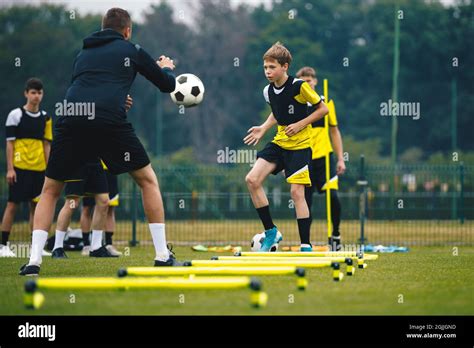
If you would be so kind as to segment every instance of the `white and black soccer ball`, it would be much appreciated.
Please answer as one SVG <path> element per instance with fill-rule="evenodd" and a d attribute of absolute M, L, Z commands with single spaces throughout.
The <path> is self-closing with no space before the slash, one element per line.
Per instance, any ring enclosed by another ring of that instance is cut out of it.
<path fill-rule="evenodd" d="M 200 79 L 195 75 L 188 73 L 179 75 L 176 79 L 176 87 L 174 91 L 170 94 L 172 99 L 174 103 L 178 105 L 182 105 L 185 107 L 192 107 L 197 105 L 201 103 L 203 99 L 205 91 L 204 85 Z"/>
<path fill-rule="evenodd" d="M 256 234 L 252 239 L 251 244 L 251 251 L 256 252 L 260 251 L 263 241 L 265 237 L 265 232 L 264 232 Z M 270 249 L 270 252 L 277 252 L 279 243 L 274 243 Z M 281 236 L 281 234 L 278 230 L 277 235 L 277 236 Z"/>

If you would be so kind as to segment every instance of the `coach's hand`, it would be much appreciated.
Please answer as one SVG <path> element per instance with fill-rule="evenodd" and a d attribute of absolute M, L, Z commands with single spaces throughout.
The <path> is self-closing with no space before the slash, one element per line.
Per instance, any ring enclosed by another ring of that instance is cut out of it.
<path fill-rule="evenodd" d="M 8 170 L 6 175 L 7 181 L 9 185 L 12 185 L 17 182 L 17 178 L 16 173 L 14 169 L 10 169 L 12 170 Z"/>
<path fill-rule="evenodd" d="M 160 55 L 158 62 L 157 60 L 157 64 L 161 67 L 159 68 L 168 68 L 172 70 L 174 70 L 175 66 L 173 60 L 163 55 L 161 57 Z"/>
<path fill-rule="evenodd" d="M 265 134 L 265 130 L 263 127 L 259 126 L 253 126 L 255 127 L 251 127 L 248 131 L 249 134 L 243 139 L 245 144 L 248 145 L 257 145 L 259 141 L 263 136 Z"/>
<path fill-rule="evenodd" d="M 301 131 L 304 127 L 300 124 L 298 123 L 294 123 L 289 125 L 285 128 L 285 134 L 289 137 L 294 135 Z"/>
<path fill-rule="evenodd" d="M 127 112 L 131 108 L 133 104 L 133 100 L 131 96 L 129 95 L 127 95 L 127 98 L 125 104 L 125 108 Z"/>
<path fill-rule="evenodd" d="M 346 169 L 346 167 L 343 159 L 339 159 L 336 166 L 336 173 L 337 175 L 341 175 L 345 173 Z"/>

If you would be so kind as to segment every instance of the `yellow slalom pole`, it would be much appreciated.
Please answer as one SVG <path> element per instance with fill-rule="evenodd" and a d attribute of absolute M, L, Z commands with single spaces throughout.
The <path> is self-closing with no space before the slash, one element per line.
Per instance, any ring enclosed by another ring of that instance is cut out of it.
<path fill-rule="evenodd" d="M 331 266 L 332 262 L 324 260 L 320 261 L 316 259 L 315 260 L 301 261 L 296 261 L 289 259 L 288 260 L 274 261 L 257 260 L 253 261 L 240 261 L 240 258 L 236 258 L 236 260 L 225 260 L 221 261 L 217 260 L 196 260 L 188 261 L 185 263 L 187 266 L 206 267 L 220 267 L 224 266 L 231 267 L 240 267 L 244 266 L 255 267 L 262 267 L 266 266 L 270 267 L 275 266 L 292 266 L 308 268 L 320 268 L 327 267 Z"/>
<path fill-rule="evenodd" d="M 267 257 L 251 256 L 246 257 L 242 257 L 237 260 L 244 262 L 263 261 L 263 260 L 268 261 L 281 261 L 285 260 L 298 261 L 312 261 L 316 260 L 321 261 L 344 262 L 348 259 L 358 260 L 358 256 L 343 256 L 321 257 L 316 258 L 314 257 L 294 257 L 290 258 L 282 257 L 274 256 L 276 257 Z M 236 260 L 236 257 L 232 256 L 215 256 L 215 260 L 223 261 L 226 260 Z"/>
<path fill-rule="evenodd" d="M 252 255 L 239 257 L 233 256 L 214 256 L 213 259 L 218 260 L 233 260 L 237 259 L 248 260 L 273 260 L 280 259 L 278 260 L 291 259 L 307 259 L 328 260 L 340 262 L 344 262 L 344 258 L 349 258 L 358 259 L 359 257 L 358 255 L 349 253 L 347 254 L 325 255 L 305 255 L 309 252 L 303 252 L 300 254 L 292 256 L 274 255 L 272 255 L 276 253 L 266 253 L 269 255 Z M 378 259 L 378 255 L 370 254 L 363 254 L 362 260 L 370 260 L 370 261 Z"/>
<path fill-rule="evenodd" d="M 273 257 L 277 256 L 286 257 L 317 257 L 340 256 L 358 256 L 359 253 L 355 251 L 340 251 L 336 252 L 240 252 L 235 254 L 238 258 L 239 256 L 244 257 L 250 256 Z M 363 254 L 364 257 L 369 254 Z"/>
<path fill-rule="evenodd" d="M 43 278 L 26 281 L 25 286 L 24 304 L 28 308 L 35 309 L 40 308 L 44 301 L 44 296 L 37 291 L 41 289 L 56 290 L 117 290 L 140 289 L 228 289 L 250 288 L 252 290 L 251 299 L 252 306 L 261 307 L 266 305 L 268 297 L 267 294 L 261 291 L 261 282 L 257 279 L 242 276 L 240 277 L 201 277 L 185 278 L 179 277 L 157 278 L 50 278 Z"/>
<path fill-rule="evenodd" d="M 249 267 L 242 263 L 242 267 L 182 267 L 131 267 L 120 270 L 118 275 L 121 277 L 126 276 L 153 276 L 176 275 L 287 275 L 296 274 L 297 266 Z"/>
<path fill-rule="evenodd" d="M 305 276 L 305 269 L 294 266 L 261 267 L 247 267 L 244 263 L 242 267 L 160 267 L 132 267 L 120 269 L 118 272 L 118 277 L 133 276 L 150 276 L 181 275 L 185 276 L 204 275 L 249 275 L 253 276 L 260 275 L 267 276 L 290 275 L 297 275 L 297 288 L 300 290 L 304 290 L 307 288 L 308 282 Z"/>
<path fill-rule="evenodd" d="M 331 206 L 330 193 L 330 169 L 329 152 L 325 154 L 325 165 L 326 187 L 326 197 L 327 219 L 327 224 L 328 244 L 331 244 L 332 230 Z M 324 93 L 325 103 L 329 103 L 328 88 L 328 80 L 324 79 L 323 83 L 324 87 Z M 329 115 L 324 116 L 324 132 L 329 133 Z M 332 245 L 330 245 L 330 246 L 332 250 Z"/>
<path fill-rule="evenodd" d="M 41 278 L 36 281 L 36 285 L 38 289 L 49 289 L 64 290 L 73 289 L 77 290 L 84 289 L 100 290 L 129 289 L 215 289 L 224 289 L 245 287 L 250 285 L 250 277 L 210 277 L 188 278 L 177 277 L 159 278 L 147 278 Z"/>

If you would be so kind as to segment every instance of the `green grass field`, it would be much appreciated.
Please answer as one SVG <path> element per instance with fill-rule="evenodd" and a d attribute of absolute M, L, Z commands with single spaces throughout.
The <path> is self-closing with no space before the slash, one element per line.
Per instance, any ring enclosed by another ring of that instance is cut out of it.
<path fill-rule="evenodd" d="M 474 315 L 474 273 L 472 267 L 474 260 L 474 247 L 459 247 L 457 256 L 453 256 L 453 247 L 413 247 L 408 253 L 394 254 L 381 254 L 377 261 L 368 261 L 369 267 L 363 270 L 358 269 L 353 277 L 346 277 L 339 283 L 332 281 L 330 268 L 315 269 L 308 272 L 309 287 L 303 292 L 296 290 L 295 276 L 276 276 L 258 277 L 263 281 L 264 289 L 269 295 L 267 308 L 255 309 L 249 305 L 250 292 L 246 290 L 146 290 L 122 292 L 118 291 L 43 291 L 47 299 L 41 309 L 34 311 L 25 309 L 23 305 L 23 286 L 26 279 L 17 275 L 18 269 L 26 260 L 18 258 L 0 259 L 0 315 L 188 315 L 359 315 Z M 152 265 L 154 254 L 152 246 L 129 248 L 130 255 L 115 259 L 94 259 L 83 257 L 78 252 L 70 252 L 68 260 L 54 260 L 49 257 L 44 258 L 42 277 L 62 277 L 115 276 L 119 267 Z M 215 253 L 197 253 L 186 247 L 174 248 L 179 259 L 210 259 Z M 75 303 L 69 301 L 74 297 Z"/>

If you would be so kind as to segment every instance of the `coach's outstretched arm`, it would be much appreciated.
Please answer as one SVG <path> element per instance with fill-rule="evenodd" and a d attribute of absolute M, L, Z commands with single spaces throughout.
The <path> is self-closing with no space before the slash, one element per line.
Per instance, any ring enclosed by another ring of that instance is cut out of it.
<path fill-rule="evenodd" d="M 169 57 L 161 56 L 159 61 L 157 62 L 143 49 L 138 45 L 134 45 L 137 49 L 137 58 L 136 63 L 138 72 L 160 89 L 161 92 L 166 93 L 170 93 L 174 91 L 175 87 L 175 77 L 172 71 L 175 67 L 173 62 Z"/>

